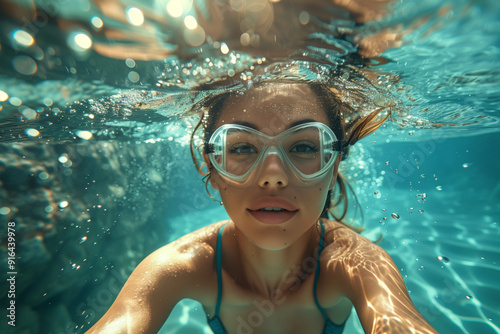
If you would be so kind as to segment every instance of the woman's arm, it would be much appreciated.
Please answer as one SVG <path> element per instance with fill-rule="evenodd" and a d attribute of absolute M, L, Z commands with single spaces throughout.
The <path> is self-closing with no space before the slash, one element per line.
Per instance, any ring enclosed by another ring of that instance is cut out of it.
<path fill-rule="evenodd" d="M 362 325 L 366 333 L 438 333 L 416 309 L 410 298 L 403 280 L 394 262 L 387 252 L 374 244 L 370 244 L 361 253 L 366 258 L 351 268 L 351 300 L 355 307 Z"/>
<path fill-rule="evenodd" d="M 437 333 L 416 309 L 410 298 L 403 280 L 393 260 L 385 250 L 348 228 L 336 224 L 328 241 L 327 246 L 324 251 L 326 257 L 321 259 L 326 261 L 326 270 L 329 282 L 335 282 L 334 286 L 341 287 L 341 293 L 350 299 L 356 310 L 365 333 Z"/>
<path fill-rule="evenodd" d="M 197 290 L 203 286 L 202 277 L 206 279 L 211 267 L 209 259 L 213 257 L 213 248 L 205 244 L 191 245 L 187 247 L 178 247 L 175 243 L 166 246 L 153 253 L 140 263 L 128 279 L 115 301 L 106 313 L 87 333 L 157 333 L 162 326 L 176 304 L 183 298 L 196 298 Z"/>

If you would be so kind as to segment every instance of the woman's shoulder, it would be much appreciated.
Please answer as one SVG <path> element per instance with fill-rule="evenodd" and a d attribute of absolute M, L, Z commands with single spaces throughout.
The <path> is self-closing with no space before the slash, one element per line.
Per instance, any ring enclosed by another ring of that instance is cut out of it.
<path fill-rule="evenodd" d="M 325 226 L 325 243 L 324 256 L 329 258 L 333 261 L 339 261 L 346 265 L 357 265 L 378 258 L 388 256 L 387 252 L 375 243 L 355 231 L 347 225 L 340 222 L 329 220 L 324 220 L 323 222 Z"/>
<path fill-rule="evenodd" d="M 398 273 L 389 254 L 382 248 L 375 243 L 361 235 L 347 226 L 341 223 L 333 221 L 328 221 L 324 223 L 325 227 L 325 247 L 321 255 L 321 259 L 322 274 L 326 277 L 328 282 L 336 282 L 337 290 L 354 302 L 358 298 L 363 297 L 359 294 L 365 289 L 364 285 L 379 281 L 384 278 L 379 275 L 393 275 Z"/>
<path fill-rule="evenodd" d="M 131 276 L 131 286 L 138 288 L 143 284 L 143 278 L 147 277 L 150 286 L 154 288 L 157 295 L 170 296 L 176 301 L 185 298 L 195 299 L 201 302 L 213 299 L 211 291 L 217 283 L 215 264 L 215 256 L 218 231 L 226 222 L 222 221 L 207 226 L 187 234 L 168 244 L 158 249 L 145 258 L 136 268 Z"/>
<path fill-rule="evenodd" d="M 218 230 L 226 223 L 222 221 L 204 227 L 180 237 L 176 240 L 158 249 L 145 258 L 135 270 L 136 274 L 145 274 L 153 280 L 160 282 L 167 280 L 179 280 L 190 286 L 196 286 L 200 287 L 200 291 L 204 290 L 204 286 L 208 283 L 207 278 L 211 277 L 215 273 L 214 262 L 216 249 Z"/>
<path fill-rule="evenodd" d="M 218 233 L 220 229 L 228 221 L 221 221 L 206 226 L 182 236 L 170 243 L 160 248 L 151 254 L 148 258 L 155 259 L 171 265 L 174 263 L 178 265 L 190 266 L 207 264 L 211 263 L 210 259 L 213 259 L 215 253 Z"/>
<path fill-rule="evenodd" d="M 90 331 L 95 332 L 157 332 L 171 311 L 179 301 L 185 298 L 195 299 L 203 303 L 209 302 L 215 299 L 213 290 L 217 283 L 213 262 L 218 231 L 225 222 L 220 222 L 205 227 L 184 236 L 160 248 L 145 258 L 136 268 L 130 276 L 110 309 L 106 314 Z M 138 293 L 142 298 L 137 298 Z"/>

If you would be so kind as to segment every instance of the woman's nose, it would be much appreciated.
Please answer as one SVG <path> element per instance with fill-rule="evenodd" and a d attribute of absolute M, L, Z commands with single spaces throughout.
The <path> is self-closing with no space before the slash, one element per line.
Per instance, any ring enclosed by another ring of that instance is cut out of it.
<path fill-rule="evenodd" d="M 259 174 L 258 181 L 259 186 L 264 187 L 275 187 L 273 186 L 283 187 L 287 186 L 289 181 L 287 173 L 284 167 L 284 163 L 281 158 L 277 153 L 273 152 L 271 153 L 267 153 L 264 158 L 263 165 L 261 169 Z"/>

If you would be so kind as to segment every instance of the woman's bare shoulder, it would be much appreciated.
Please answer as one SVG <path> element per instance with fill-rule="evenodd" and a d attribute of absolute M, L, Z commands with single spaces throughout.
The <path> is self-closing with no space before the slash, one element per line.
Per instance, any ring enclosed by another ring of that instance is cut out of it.
<path fill-rule="evenodd" d="M 198 271 L 202 271 L 212 266 L 215 252 L 218 232 L 221 227 L 227 221 L 222 221 L 204 227 L 185 235 L 170 243 L 160 248 L 148 256 L 145 260 L 152 266 L 159 268 L 163 268 L 167 270 L 181 270 L 191 272 Z"/>
<path fill-rule="evenodd" d="M 337 221 L 322 219 L 325 227 L 325 241 L 327 245 L 333 243 L 351 243 L 352 241 L 356 241 L 364 246 L 365 243 L 373 245 L 378 247 L 376 244 L 363 236 L 348 225 Z"/>
<path fill-rule="evenodd" d="M 417 311 L 409 296 L 403 279 L 398 268 L 389 254 L 382 248 L 341 223 L 329 221 L 325 223 L 326 229 L 325 239 L 326 245 L 320 257 L 325 270 L 324 274 L 329 277 L 324 281 L 334 282 L 342 294 L 348 298 L 354 305 L 365 331 L 369 333 L 381 332 L 385 328 L 391 328 L 392 332 L 403 333 L 437 333 Z"/>
<path fill-rule="evenodd" d="M 184 298 L 190 298 L 202 301 L 215 299 L 212 291 L 216 281 L 214 266 L 214 255 L 218 230 L 225 222 L 219 222 L 190 233 L 162 247 L 151 254 L 140 263 L 128 279 L 117 298 L 109 310 L 89 332 L 96 333 L 108 332 L 112 333 L 131 332 L 157 333 L 160 328 L 176 304 Z M 140 295 L 140 300 L 136 297 Z"/>
<path fill-rule="evenodd" d="M 350 299 L 364 290 L 363 286 L 367 284 L 371 284 L 375 281 L 380 282 L 388 278 L 388 276 L 395 277 L 400 275 L 390 255 L 382 248 L 375 243 L 361 235 L 347 226 L 341 223 L 333 221 L 327 221 L 325 224 L 325 248 L 321 256 L 321 260 L 322 264 L 325 268 L 326 274 L 337 281 L 339 285 L 343 287 L 344 292 Z"/>
<path fill-rule="evenodd" d="M 358 266 L 362 263 L 376 261 L 382 257 L 384 258 L 389 256 L 385 250 L 372 241 L 366 238 L 343 223 L 329 220 L 324 220 L 325 230 L 325 244 L 324 257 L 329 259 L 332 263 L 338 263 L 343 265 L 341 266 Z M 348 269 L 344 267 L 343 270 Z"/>
<path fill-rule="evenodd" d="M 225 222 L 218 222 L 199 229 L 187 234 L 172 242 L 158 249 L 145 258 L 136 268 L 129 279 L 130 286 L 141 286 L 143 283 L 141 277 L 147 277 L 151 285 L 155 287 L 157 294 L 172 295 L 171 287 L 176 287 L 175 293 L 179 293 L 179 298 L 202 298 L 210 289 L 214 280 L 216 278 L 214 264 L 217 234 L 219 229 Z"/>

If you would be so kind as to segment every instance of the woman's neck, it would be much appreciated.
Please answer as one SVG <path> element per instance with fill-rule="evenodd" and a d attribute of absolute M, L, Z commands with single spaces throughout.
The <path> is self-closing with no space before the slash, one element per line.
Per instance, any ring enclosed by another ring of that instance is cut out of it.
<path fill-rule="evenodd" d="M 319 241 L 319 234 L 316 226 L 312 226 L 303 236 L 292 245 L 282 250 L 266 250 L 259 247 L 254 244 L 240 231 L 234 227 L 235 231 L 234 245 L 232 248 L 236 250 L 232 256 L 232 263 L 238 264 L 234 267 L 237 271 L 238 283 L 246 285 L 251 289 L 267 298 L 272 298 L 273 295 L 296 289 L 314 272 L 317 258 Z"/>

